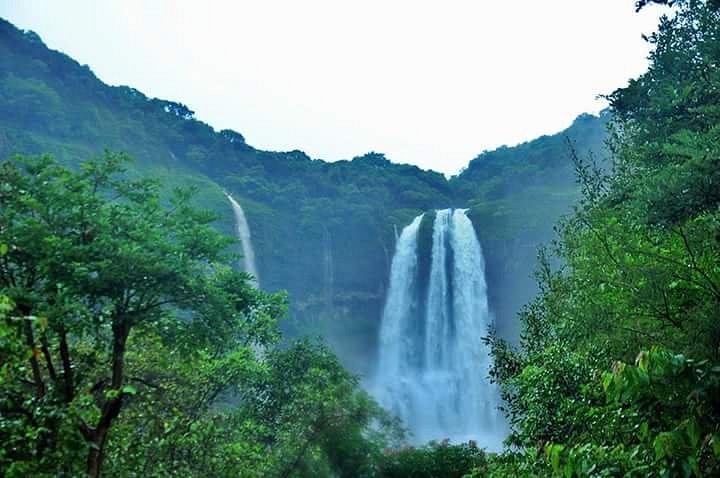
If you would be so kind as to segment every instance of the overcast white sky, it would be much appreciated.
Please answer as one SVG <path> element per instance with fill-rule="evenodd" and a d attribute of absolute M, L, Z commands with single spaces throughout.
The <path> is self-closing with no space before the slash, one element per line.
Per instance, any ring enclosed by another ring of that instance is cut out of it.
<path fill-rule="evenodd" d="M 596 97 L 621 86 L 645 70 L 648 47 L 640 34 L 653 32 L 662 8 L 651 8 L 640 14 L 634 13 L 633 0 L 352 0 L 285 0 L 225 1 L 131 0 L 0 0 L 0 15 L 22 28 L 37 31 L 51 48 L 60 50 L 89 66 L 106 84 L 128 84 L 151 96 L 183 102 L 216 129 L 230 128 L 241 132 L 254 147 L 272 150 L 302 149 L 311 156 L 328 160 L 347 159 L 371 151 L 384 152 L 390 159 L 453 174 L 483 150 L 516 143 L 562 130 L 581 112 L 597 112 L 606 105 Z"/>

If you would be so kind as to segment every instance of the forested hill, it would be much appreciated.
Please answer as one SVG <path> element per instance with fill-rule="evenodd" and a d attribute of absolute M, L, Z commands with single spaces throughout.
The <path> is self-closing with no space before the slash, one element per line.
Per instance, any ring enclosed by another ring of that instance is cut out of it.
<path fill-rule="evenodd" d="M 260 151 L 247 144 L 240 133 L 229 130 L 218 131 L 194 118 L 193 112 L 181 103 L 149 98 L 134 88 L 104 85 L 89 69 L 64 54 L 49 49 L 35 33 L 22 31 L 0 18 L 0 159 L 16 154 L 52 154 L 64 163 L 74 166 L 107 148 L 128 153 L 136 159 L 133 173 L 159 177 L 167 186 L 197 186 L 199 204 L 220 214 L 219 226 L 225 233 L 233 233 L 233 215 L 222 191 L 231 192 L 245 208 L 252 232 L 262 287 L 271 290 L 287 289 L 291 296 L 291 319 L 285 326 L 292 331 L 323 334 L 340 350 L 347 363 L 360 372 L 372 354 L 395 238 L 395 231 L 423 210 L 445 207 L 472 207 L 472 217 L 485 247 L 492 284 L 491 299 L 502 324 L 510 322 L 522 300 L 534 290 L 529 278 L 537 245 L 551 236 L 551 225 L 577 197 L 565 136 L 570 135 L 581 150 L 601 148 L 606 118 L 581 116 L 567 132 L 480 155 L 463 173 L 449 181 L 439 173 L 390 162 L 381 154 L 371 153 L 348 161 L 328 162 L 311 159 L 301 151 L 281 152 Z M 522 285 L 505 290 L 509 281 Z"/>
<path fill-rule="evenodd" d="M 499 331 L 505 336 L 516 337 L 518 330 L 516 317 L 519 305 L 528 303 L 537 292 L 534 270 L 538 248 L 546 244 L 554 238 L 553 226 L 561 216 L 569 213 L 579 198 L 573 154 L 584 161 L 592 157 L 601 165 L 606 159 L 605 143 L 610 113 L 604 112 L 598 117 L 587 114 L 579 116 L 568 129 L 554 135 L 544 136 L 513 147 L 503 147 L 483 153 L 471 161 L 463 172 L 449 181 L 456 199 L 470 209 L 470 216 L 477 228 L 486 253 L 489 297 L 498 322 Z"/>

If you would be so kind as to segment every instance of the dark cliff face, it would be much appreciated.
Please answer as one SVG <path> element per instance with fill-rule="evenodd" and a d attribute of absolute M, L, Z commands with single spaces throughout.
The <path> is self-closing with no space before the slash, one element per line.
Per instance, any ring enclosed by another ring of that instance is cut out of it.
<path fill-rule="evenodd" d="M 197 202 L 219 214 L 218 227 L 230 235 L 234 233 L 233 215 L 222 190 L 230 192 L 245 207 L 264 288 L 289 291 L 291 308 L 285 328 L 292 333 L 325 335 L 352 369 L 367 374 L 375 357 L 376 338 L 395 241 L 395 228 L 401 229 L 421 212 L 450 206 L 468 207 L 485 251 L 491 303 L 502 330 L 513 332 L 514 314 L 534 289 L 530 279 L 537 245 L 552 236 L 552 224 L 576 199 L 576 189 L 562 134 L 479 155 L 462 174 L 450 180 L 438 173 L 391 162 L 375 152 L 351 160 L 331 163 L 311 159 L 300 151 L 282 152 L 260 151 L 247 144 L 241 134 L 230 130 L 217 131 L 194 118 L 193 111 L 181 103 L 149 98 L 134 88 L 105 86 L 89 69 L 61 53 L 48 49 L 34 32 L 22 32 L 0 18 L 0 159 L 15 154 L 54 154 L 60 161 L 73 166 L 106 148 L 127 152 L 137 160 L 129 174 L 158 176 L 168 187 L 189 186 L 198 189 Z M 606 117 L 581 116 L 567 132 L 576 138 L 579 150 L 600 149 Z"/>

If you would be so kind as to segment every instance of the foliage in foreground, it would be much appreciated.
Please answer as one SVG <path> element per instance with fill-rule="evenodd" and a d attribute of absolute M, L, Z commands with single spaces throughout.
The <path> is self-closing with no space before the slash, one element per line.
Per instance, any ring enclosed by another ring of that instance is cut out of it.
<path fill-rule="evenodd" d="M 425 446 L 416 448 L 408 447 L 397 450 L 387 450 L 383 457 L 379 467 L 380 471 L 379 476 L 386 478 L 402 478 L 406 477 L 429 478 L 443 477 L 448 478 L 462 478 L 468 474 L 474 469 L 485 469 L 487 465 L 487 458 L 485 452 L 477 448 L 474 442 L 458 445 L 451 445 L 446 442 L 438 443 L 432 442 Z"/>
<path fill-rule="evenodd" d="M 518 449 L 494 460 L 490 475 L 589 477 L 604 476 L 717 476 L 720 472 L 720 198 L 720 13 L 716 2 L 689 0 L 677 2 L 674 17 L 662 19 L 658 33 L 648 38 L 655 47 L 648 72 L 609 96 L 614 119 L 610 144 L 612 165 L 598 165 L 574 157 L 583 198 L 573 214 L 558 226 L 559 238 L 550 251 L 560 260 L 556 261 L 546 252 L 541 255 L 539 278 L 541 293 L 521 315 L 524 328 L 519 349 L 497 338 L 490 340 L 496 355 L 495 377 L 500 381 L 513 431 L 508 441 Z M 551 267 L 553 262 L 563 264 L 557 271 Z"/>
<path fill-rule="evenodd" d="M 232 257 L 224 252 L 232 241 L 212 229 L 213 215 L 191 208 L 189 192 L 177 191 L 167 199 L 153 180 L 129 181 L 122 176 L 125 156 L 108 153 L 101 159 L 84 164 L 79 172 L 68 171 L 49 158 L 17 158 L 0 163 L 0 415 L 0 475 L 10 477 L 39 476 L 207 476 L 362 476 L 371 472 L 391 422 L 357 386 L 357 382 L 324 346 L 307 341 L 278 348 L 277 322 L 285 308 L 284 296 L 266 294 L 252 287 L 249 275 L 231 269 Z"/>

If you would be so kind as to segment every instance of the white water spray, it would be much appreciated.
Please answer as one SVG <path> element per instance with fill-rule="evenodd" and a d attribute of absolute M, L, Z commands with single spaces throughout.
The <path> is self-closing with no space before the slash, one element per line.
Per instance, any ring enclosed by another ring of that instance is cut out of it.
<path fill-rule="evenodd" d="M 238 237 L 241 243 L 242 252 L 243 256 L 242 261 L 242 269 L 252 275 L 254 279 L 255 286 L 259 286 L 259 277 L 255 261 L 255 253 L 252 245 L 250 229 L 244 211 L 241 206 L 230 194 L 225 193 L 232 207 L 235 217 Z"/>
<path fill-rule="evenodd" d="M 474 440 L 482 447 L 498 451 L 506 434 L 506 425 L 498 409 L 499 395 L 497 388 L 488 378 L 491 361 L 488 348 L 481 338 L 488 336 L 491 319 L 488 306 L 482 251 L 472 224 L 463 210 L 438 210 L 433 225 L 431 259 L 426 279 L 421 276 L 418 264 L 418 232 L 422 216 L 417 217 L 400 235 L 391 267 L 390 284 L 380 332 L 378 373 L 375 382 L 375 393 L 380 402 L 400 417 L 413 434 L 413 441 L 417 443 L 448 438 L 455 442 Z"/>

